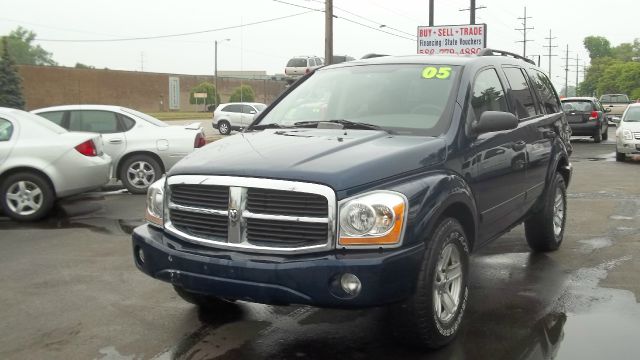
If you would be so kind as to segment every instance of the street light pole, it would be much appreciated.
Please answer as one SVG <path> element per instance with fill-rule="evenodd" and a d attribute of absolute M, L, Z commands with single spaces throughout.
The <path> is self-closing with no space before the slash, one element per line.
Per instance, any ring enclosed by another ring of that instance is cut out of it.
<path fill-rule="evenodd" d="M 218 104 L 217 100 L 219 94 L 218 85 L 218 73 L 217 69 L 218 49 L 218 40 L 214 40 L 214 82 L 215 90 L 214 99 L 214 103 L 217 108 Z M 225 39 L 221 41 L 230 41 L 230 39 Z"/>

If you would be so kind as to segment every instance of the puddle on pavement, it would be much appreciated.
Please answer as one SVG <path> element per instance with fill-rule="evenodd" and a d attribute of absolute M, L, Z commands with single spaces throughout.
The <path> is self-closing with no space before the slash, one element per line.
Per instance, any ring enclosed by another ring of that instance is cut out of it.
<path fill-rule="evenodd" d="M 100 215 L 104 212 L 104 207 L 103 202 L 106 196 L 122 194 L 122 190 L 97 193 L 88 193 L 81 196 L 70 198 L 56 204 L 52 210 L 50 215 L 39 221 L 26 223 L 14 221 L 6 217 L 0 217 L 0 229 L 5 230 L 37 229 L 42 230 L 69 229 L 86 229 L 99 234 L 114 235 L 131 234 L 134 228 L 144 223 L 143 219 L 110 219 Z"/>
<path fill-rule="evenodd" d="M 596 238 L 584 240 L 579 240 L 578 243 L 583 244 L 579 250 L 584 253 L 590 253 L 603 248 L 610 247 L 613 245 L 613 241 L 609 238 L 602 237 L 604 238 Z"/>
<path fill-rule="evenodd" d="M 407 348 L 392 339 L 384 309 L 352 310 L 331 310 L 300 306 L 277 307 L 239 302 L 235 311 L 200 312 L 201 326 L 192 334 L 178 341 L 176 345 L 155 356 L 153 360 L 178 359 L 322 359 L 334 358 L 347 359 L 548 359 L 570 359 L 635 358 L 640 351 L 640 342 L 636 341 L 640 328 L 640 308 L 632 292 L 600 287 L 599 282 L 607 277 L 607 273 L 632 258 L 626 257 L 610 261 L 595 267 L 569 272 L 552 258 L 544 254 L 513 253 L 509 254 L 479 254 L 472 259 L 471 296 L 466 320 L 457 339 L 452 344 L 436 351 L 429 351 Z M 611 244 L 607 238 L 596 238 L 581 242 L 591 249 L 600 249 Z"/>

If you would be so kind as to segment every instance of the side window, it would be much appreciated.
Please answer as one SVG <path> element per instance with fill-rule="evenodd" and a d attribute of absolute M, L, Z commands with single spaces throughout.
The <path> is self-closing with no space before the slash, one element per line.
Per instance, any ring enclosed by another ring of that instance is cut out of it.
<path fill-rule="evenodd" d="M 233 105 L 229 105 L 224 108 L 223 111 L 228 112 L 237 113 L 241 113 L 242 111 L 242 110 L 241 106 L 236 104 L 231 104 Z"/>
<path fill-rule="evenodd" d="M 535 101 L 524 74 L 520 68 L 507 67 L 503 69 L 511 88 L 511 93 L 514 103 L 517 117 L 520 119 L 524 119 L 535 116 L 537 114 L 536 110 Z"/>
<path fill-rule="evenodd" d="M 316 60 L 313 58 L 309 58 L 308 61 L 308 65 L 309 67 L 313 67 L 316 66 Z"/>
<path fill-rule="evenodd" d="M 252 106 L 246 105 L 242 105 L 242 111 L 245 115 L 246 114 L 256 113 L 256 111 Z"/>
<path fill-rule="evenodd" d="M 69 131 L 78 131 L 95 132 L 103 134 L 120 132 L 116 115 L 114 113 L 106 111 L 88 110 L 83 110 L 79 111 L 71 111 Z"/>
<path fill-rule="evenodd" d="M 316 58 L 316 65 L 318 66 L 322 66 L 323 64 L 323 63 L 322 59 L 318 58 Z"/>
<path fill-rule="evenodd" d="M 13 124 L 7 120 L 0 118 L 0 141 L 9 141 L 11 138 L 13 131 Z"/>
<path fill-rule="evenodd" d="M 479 120 L 482 113 L 486 111 L 498 111 L 507 112 L 509 111 L 505 97 L 504 90 L 495 69 L 487 69 L 479 73 L 475 80 L 471 102 L 471 104 L 476 120 Z"/>
<path fill-rule="evenodd" d="M 124 129 L 124 131 L 128 131 L 134 127 L 136 123 L 134 120 L 124 115 L 120 114 L 119 115 L 119 116 L 122 121 Z"/>
<path fill-rule="evenodd" d="M 62 124 L 65 112 L 63 111 L 52 111 L 54 112 L 50 112 L 40 113 L 36 115 L 46 118 L 57 125 L 62 126 L 64 125 Z"/>
<path fill-rule="evenodd" d="M 560 102 L 556 93 L 550 81 L 547 76 L 543 73 L 537 70 L 533 70 L 533 83 L 540 97 L 542 103 L 542 107 L 548 115 L 549 114 L 556 113 L 561 111 L 561 107 Z"/>

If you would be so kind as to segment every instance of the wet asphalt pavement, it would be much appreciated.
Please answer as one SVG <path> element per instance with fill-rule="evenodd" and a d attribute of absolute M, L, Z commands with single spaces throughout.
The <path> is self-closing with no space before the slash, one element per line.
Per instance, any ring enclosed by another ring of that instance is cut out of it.
<path fill-rule="evenodd" d="M 87 194 L 62 202 L 51 217 L 37 224 L 18 224 L 0 216 L 0 359 L 385 359 L 637 359 L 640 353 L 640 307 L 637 302 L 640 285 L 640 160 L 615 163 L 613 141 L 595 145 L 587 138 L 574 140 L 574 178 L 569 187 L 568 217 L 564 243 L 559 251 L 548 254 L 532 254 L 527 247 L 521 226 L 474 254 L 471 264 L 471 291 L 466 320 L 457 339 L 450 346 L 431 352 L 404 348 L 392 339 L 383 309 L 348 311 L 319 309 L 303 306 L 274 307 L 241 302 L 216 312 L 203 312 L 179 299 L 169 285 L 149 278 L 135 269 L 130 252 L 129 235 L 133 227 L 143 222 L 144 196 L 136 196 L 120 191 Z"/>

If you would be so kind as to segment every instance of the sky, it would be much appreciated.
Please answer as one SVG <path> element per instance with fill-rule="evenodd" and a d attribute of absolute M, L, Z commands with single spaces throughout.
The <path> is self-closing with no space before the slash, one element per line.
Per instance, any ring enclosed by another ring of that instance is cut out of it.
<path fill-rule="evenodd" d="M 268 0 L 119 0 L 103 1 L 55 0 L 0 0 L 0 35 L 5 35 L 20 25 L 37 33 L 37 43 L 53 54 L 53 59 L 62 66 L 73 66 L 78 62 L 99 68 L 184 74 L 214 74 L 214 41 L 218 40 L 218 70 L 264 70 L 270 74 L 283 73 L 287 60 L 296 55 L 316 55 L 324 58 L 324 13 L 303 8 L 324 9 L 323 0 L 281 0 L 291 4 Z M 546 55 L 550 28 L 553 33 L 556 57 L 552 58 L 552 80 L 560 90 L 564 83 L 564 59 L 567 44 L 570 58 L 578 57 L 588 65 L 588 55 L 582 44 L 584 37 L 590 35 L 604 35 L 614 45 L 640 37 L 637 27 L 637 6 L 634 0 L 609 0 L 596 6 L 587 1 L 517 0 L 477 0 L 477 6 L 487 7 L 477 11 L 477 23 L 487 23 L 487 46 L 522 54 L 522 32 L 514 29 L 522 27 L 525 5 L 529 17 L 527 26 L 535 29 L 528 31 L 527 55 Z M 416 53 L 416 42 L 409 34 L 416 34 L 417 26 L 428 25 L 428 0 L 334 0 L 334 54 L 358 57 L 373 52 L 397 55 Z M 469 23 L 469 13 L 458 10 L 469 7 L 469 0 L 435 0 L 435 26 Z M 102 41 L 74 42 L 49 40 L 104 40 L 137 37 L 147 37 L 230 28 L 228 29 L 170 38 L 127 41 Z M 569 86 L 575 83 L 575 60 L 570 60 Z M 542 57 L 541 67 L 548 70 L 548 57 Z M 400 36 L 391 35 L 374 29 L 382 29 Z M 281 19 L 250 25 L 254 23 L 277 18 Z"/>

